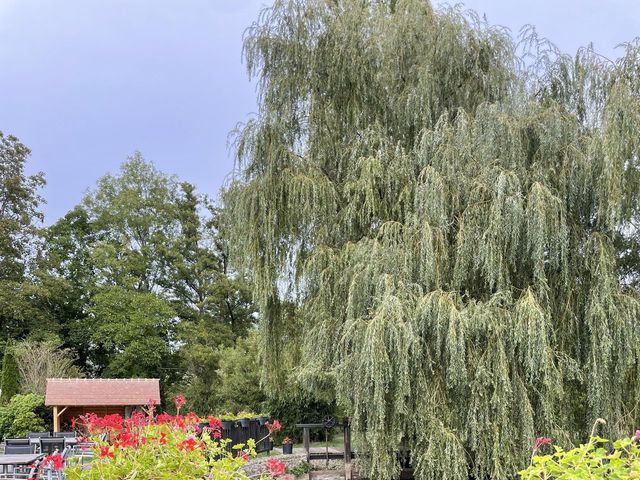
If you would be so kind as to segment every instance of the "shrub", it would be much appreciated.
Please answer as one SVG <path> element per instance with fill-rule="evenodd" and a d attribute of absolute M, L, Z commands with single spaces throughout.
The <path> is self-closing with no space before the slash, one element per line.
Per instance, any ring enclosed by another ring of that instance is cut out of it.
<path fill-rule="evenodd" d="M 15 357 L 14 346 L 10 340 L 6 343 L 2 366 L 2 376 L 0 388 L 0 404 L 4 405 L 7 404 L 12 397 L 20 392 L 20 379 L 18 367 Z"/>
<path fill-rule="evenodd" d="M 640 430 L 634 437 L 618 440 L 612 443 L 608 440 L 597 436 L 591 435 L 589 442 L 571 450 L 566 451 L 559 447 L 553 447 L 554 453 L 543 455 L 534 455 L 543 447 L 539 440 L 535 446 L 531 467 L 519 472 L 521 480 L 543 479 L 547 480 L 564 479 L 627 479 L 640 478 Z"/>
<path fill-rule="evenodd" d="M 19 394 L 12 397 L 8 404 L 0 407 L 0 438 L 7 437 L 20 437 L 24 436 L 31 431 L 41 431 L 46 429 L 45 421 L 43 420 L 44 414 L 44 397 L 34 394 Z"/>
<path fill-rule="evenodd" d="M 80 418 L 80 425 L 96 443 L 93 460 L 89 468 L 71 464 L 65 471 L 67 480 L 94 480 L 131 478 L 135 476 L 136 480 L 166 479 L 179 480 L 213 478 L 221 480 L 249 480 L 248 476 L 241 469 L 255 453 L 255 441 L 250 441 L 245 445 L 238 445 L 228 448 L 229 440 L 220 440 L 221 421 L 211 416 L 207 419 L 211 427 L 202 432 L 199 425 L 201 419 L 194 413 L 171 415 L 163 413 L 156 417 L 139 413 L 126 420 L 117 414 L 101 417 L 91 414 Z M 259 478 L 271 478 L 284 470 L 284 465 L 275 460 L 268 465 L 269 471 Z M 106 433 L 108 441 L 102 440 L 96 435 Z"/>

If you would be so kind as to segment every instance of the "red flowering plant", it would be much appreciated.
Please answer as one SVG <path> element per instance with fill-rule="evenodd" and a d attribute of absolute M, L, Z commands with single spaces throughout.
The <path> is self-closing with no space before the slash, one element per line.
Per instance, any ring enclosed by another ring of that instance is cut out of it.
<path fill-rule="evenodd" d="M 208 427 L 200 428 L 201 419 L 195 413 L 179 414 L 184 402 L 184 396 L 174 397 L 177 412 L 175 416 L 165 412 L 155 415 L 155 405 L 147 406 L 144 412 L 136 412 L 129 418 L 125 419 L 119 415 L 110 415 L 102 417 L 92 414 L 81 417 L 75 424 L 86 431 L 86 435 L 96 443 L 93 449 L 94 459 L 89 466 L 71 465 L 65 468 L 66 480 L 101 480 L 133 478 L 133 474 L 137 480 L 167 479 L 178 480 L 195 479 L 246 480 L 250 478 L 241 468 L 256 454 L 254 440 L 228 448 L 230 440 L 221 438 L 222 423 L 218 418 L 208 417 Z M 257 476 L 261 479 L 270 479 L 284 474 L 284 465 L 276 461 L 267 465 L 268 471 Z"/>

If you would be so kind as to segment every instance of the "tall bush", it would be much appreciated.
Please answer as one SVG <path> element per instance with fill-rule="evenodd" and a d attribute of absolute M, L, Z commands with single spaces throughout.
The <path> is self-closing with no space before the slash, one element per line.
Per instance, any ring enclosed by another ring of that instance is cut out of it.
<path fill-rule="evenodd" d="M 46 415 L 43 396 L 34 394 L 17 394 L 12 397 L 8 404 L 0 406 L 0 438 L 11 437 L 24 437 L 29 431 L 37 431 L 50 430 L 50 425 L 45 424 L 45 419 Z"/>
<path fill-rule="evenodd" d="M 12 397 L 20 392 L 20 376 L 15 357 L 14 345 L 12 341 L 8 340 L 5 347 L 4 355 L 2 365 L 2 377 L 0 387 L 0 406 L 8 403 Z"/>

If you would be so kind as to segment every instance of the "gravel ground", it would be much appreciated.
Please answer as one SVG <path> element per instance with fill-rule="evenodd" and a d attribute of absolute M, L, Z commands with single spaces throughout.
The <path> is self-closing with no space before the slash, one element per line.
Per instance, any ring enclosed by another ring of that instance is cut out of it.
<path fill-rule="evenodd" d="M 303 452 L 295 452 L 290 455 L 272 455 L 269 457 L 261 457 L 253 459 L 242 468 L 249 475 L 257 475 L 266 470 L 266 463 L 269 458 L 275 458 L 285 464 L 287 471 L 306 462 L 306 454 Z M 327 468 L 325 460 L 312 460 L 313 471 L 312 476 L 313 480 L 333 480 L 344 479 L 344 462 L 340 460 L 330 460 Z M 302 480 L 308 478 L 308 475 L 303 475 L 295 478 Z M 289 474 L 290 479 L 294 478 Z"/>

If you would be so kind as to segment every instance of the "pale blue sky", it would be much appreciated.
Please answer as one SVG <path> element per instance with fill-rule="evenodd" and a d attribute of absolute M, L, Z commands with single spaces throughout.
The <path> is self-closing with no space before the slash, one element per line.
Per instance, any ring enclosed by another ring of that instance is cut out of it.
<path fill-rule="evenodd" d="M 48 183 L 44 193 L 48 203 L 43 209 L 50 224 L 78 202 L 84 192 L 104 173 L 115 170 L 127 155 L 137 150 L 163 170 L 195 183 L 200 191 L 215 195 L 233 163 L 226 145 L 228 132 L 255 110 L 255 93 L 241 62 L 241 34 L 270 0 L 0 0 L 0 130 L 16 135 L 33 150 L 29 170 L 44 170 Z M 507 26 L 517 33 L 522 25 L 530 23 L 564 50 L 573 53 L 580 46 L 592 41 L 601 53 L 615 57 L 613 47 L 640 34 L 640 0 L 466 0 L 465 5 L 487 15 L 490 22 Z"/>

